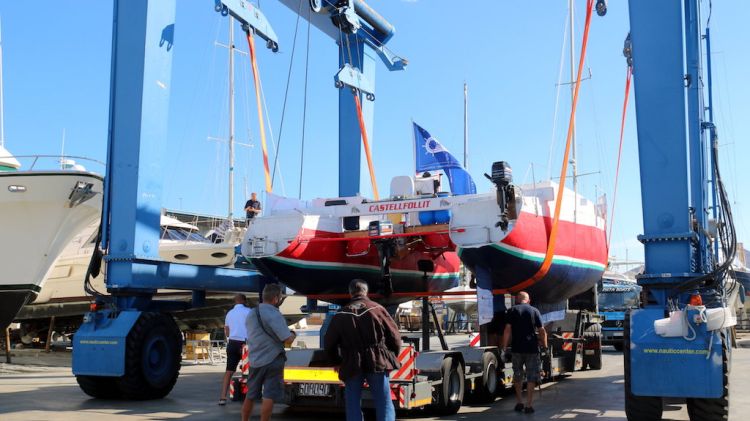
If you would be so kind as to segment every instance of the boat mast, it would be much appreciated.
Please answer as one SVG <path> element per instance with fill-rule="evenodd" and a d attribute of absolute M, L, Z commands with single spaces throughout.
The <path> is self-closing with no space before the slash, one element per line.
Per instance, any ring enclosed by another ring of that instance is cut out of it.
<path fill-rule="evenodd" d="M 468 87 L 466 82 L 464 82 L 464 160 L 463 164 L 464 168 L 468 171 Z"/>
<path fill-rule="evenodd" d="M 571 89 L 571 109 L 576 86 L 575 51 L 575 41 L 574 12 L 574 4 L 573 0 L 569 0 L 570 49 L 570 75 L 571 81 L 570 85 Z M 572 176 L 574 195 L 574 221 L 577 221 L 577 206 L 578 202 L 577 195 L 577 183 L 578 185 L 576 134 L 575 116 L 573 116 L 572 125 L 572 156 L 570 162 L 572 169 Z M 561 186 L 563 189 L 565 186 Z"/>
<path fill-rule="evenodd" d="M 5 138 L 4 133 L 4 105 L 3 90 L 2 53 L 2 39 L 1 20 L 0 22 L 0 147 L 4 147 Z"/>
<path fill-rule="evenodd" d="M 235 132 L 234 115 L 235 111 L 234 106 L 234 32 L 234 19 L 230 14 L 229 19 L 229 43 L 228 47 L 229 55 L 229 60 L 228 64 L 229 72 L 229 130 L 228 141 L 229 159 L 228 202 L 228 220 L 233 223 L 234 189 L 234 140 Z"/>

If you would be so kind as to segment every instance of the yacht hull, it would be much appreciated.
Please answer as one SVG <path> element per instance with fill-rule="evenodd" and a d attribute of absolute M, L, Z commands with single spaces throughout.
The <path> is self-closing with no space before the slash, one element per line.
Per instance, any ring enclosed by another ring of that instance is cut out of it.
<path fill-rule="evenodd" d="M 62 251 L 78 233 L 100 217 L 102 194 L 102 177 L 91 173 L 79 171 L 29 171 L 0 173 L 0 232 L 5 240 L 0 245 L 0 296 L 2 302 L 22 303 L 16 308 L 3 306 L 3 315 L 0 319 L 0 328 L 6 327 L 26 300 L 33 299 L 46 275 Z"/>

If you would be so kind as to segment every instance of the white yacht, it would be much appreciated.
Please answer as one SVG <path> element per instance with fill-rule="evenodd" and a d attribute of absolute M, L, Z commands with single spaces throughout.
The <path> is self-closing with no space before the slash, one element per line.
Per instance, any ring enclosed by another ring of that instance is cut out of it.
<path fill-rule="evenodd" d="M 41 283 L 59 255 L 77 234 L 100 218 L 103 176 L 80 169 L 40 170 L 23 170 L 19 162 L 4 147 L 0 147 L 0 232 L 2 236 L 0 243 L 0 319 L 0 328 L 5 328 L 24 304 L 34 299 L 41 288 Z"/>

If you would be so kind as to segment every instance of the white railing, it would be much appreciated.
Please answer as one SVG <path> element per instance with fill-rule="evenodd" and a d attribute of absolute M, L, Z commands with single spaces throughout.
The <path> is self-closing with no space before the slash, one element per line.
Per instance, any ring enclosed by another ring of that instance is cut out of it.
<path fill-rule="evenodd" d="M 66 168 L 66 164 L 70 165 L 79 164 L 79 162 L 96 164 L 102 168 L 100 170 L 103 174 L 106 163 L 102 161 L 88 157 L 72 155 L 47 155 L 39 154 L 37 155 L 22 155 L 0 156 L 0 160 L 3 159 L 15 158 L 22 163 L 31 161 L 31 165 L 22 165 L 20 169 L 25 171 L 38 170 L 61 170 L 59 169 L 73 170 L 70 167 Z M 50 164 L 54 161 L 54 165 Z M 67 161 L 71 160 L 74 162 Z"/>

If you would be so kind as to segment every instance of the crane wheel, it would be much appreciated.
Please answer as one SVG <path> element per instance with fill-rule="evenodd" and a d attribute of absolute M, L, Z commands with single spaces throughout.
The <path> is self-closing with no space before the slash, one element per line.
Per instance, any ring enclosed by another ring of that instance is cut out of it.
<path fill-rule="evenodd" d="M 117 380 L 121 398 L 133 400 L 143 400 L 164 398 L 172 389 L 178 378 L 181 361 L 181 346 L 182 340 L 180 332 L 171 315 L 151 312 L 143 312 L 127 336 L 125 363 L 125 374 Z"/>
<path fill-rule="evenodd" d="M 498 360 L 496 355 L 492 352 L 485 352 L 482 357 L 482 376 L 478 386 L 475 393 L 475 399 L 480 403 L 489 403 L 494 402 L 497 393 L 498 377 Z"/>
<path fill-rule="evenodd" d="M 83 375 L 76 376 L 77 383 L 84 393 L 94 398 L 101 399 L 117 399 L 120 395 L 116 377 L 87 376 Z"/>
<path fill-rule="evenodd" d="M 722 333 L 723 374 L 723 396 L 719 398 L 690 398 L 686 399 L 688 415 L 691 421 L 717 421 L 729 419 L 729 388 L 727 342 L 727 338 Z"/>
<path fill-rule="evenodd" d="M 628 421 L 659 421 L 662 419 L 663 407 L 662 397 L 639 396 L 632 394 L 630 375 L 631 370 L 630 363 L 630 313 L 628 312 L 625 317 L 624 323 L 623 344 L 624 349 L 623 353 L 624 361 L 625 410 Z"/>

